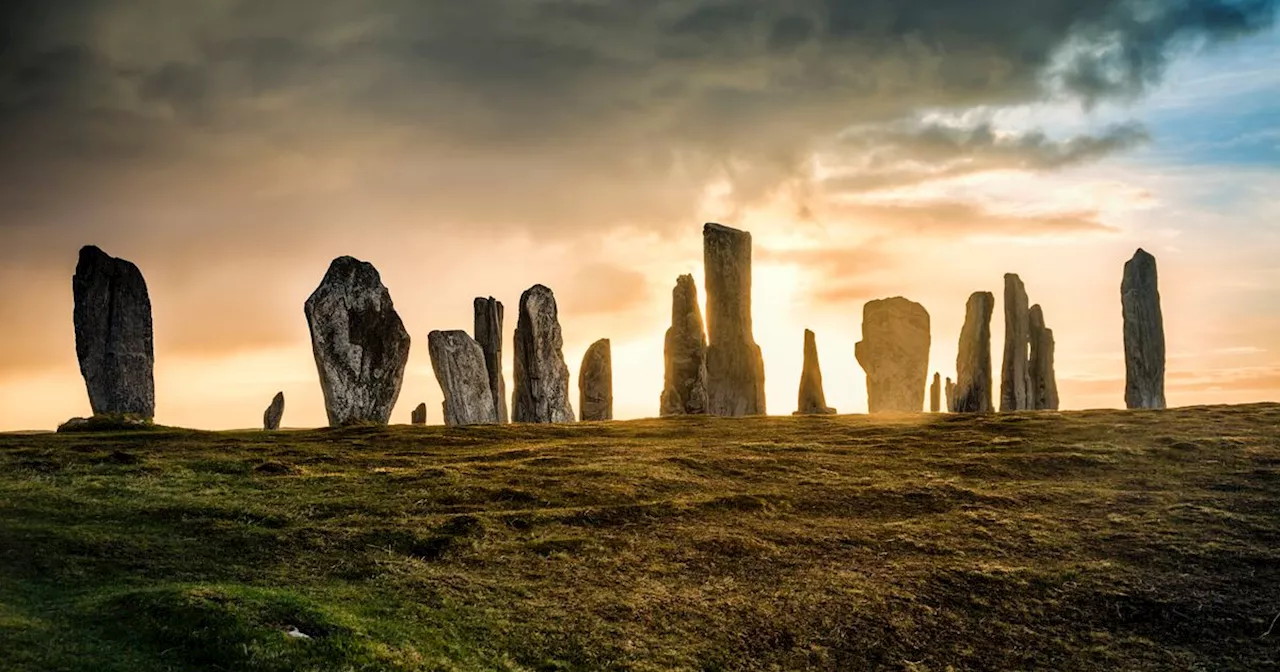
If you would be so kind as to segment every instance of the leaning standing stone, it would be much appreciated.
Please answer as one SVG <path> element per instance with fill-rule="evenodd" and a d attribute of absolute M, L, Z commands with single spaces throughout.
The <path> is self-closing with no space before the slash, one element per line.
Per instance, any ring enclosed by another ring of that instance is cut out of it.
<path fill-rule="evenodd" d="M 280 427 L 284 410 L 285 401 L 283 392 L 278 392 L 264 413 L 264 430 L 278 430 Z"/>
<path fill-rule="evenodd" d="M 486 367 L 498 422 L 506 423 L 508 419 L 505 382 L 502 370 L 502 336 L 504 309 L 503 304 L 492 297 L 485 298 L 477 297 L 473 301 L 474 317 L 474 336 L 484 352 Z"/>
<path fill-rule="evenodd" d="M 489 384 L 489 378 L 482 347 L 464 331 L 454 330 L 450 331 L 433 331 L 428 334 L 428 348 L 434 373 L 443 393 L 443 417 L 446 425 L 454 426 L 497 423 L 497 417 Z"/>
<path fill-rule="evenodd" d="M 425 403 L 421 403 L 411 411 L 411 424 L 416 425 L 425 425 L 427 420 L 427 407 Z"/>
<path fill-rule="evenodd" d="M 890 412 L 905 412 L 918 413 L 923 409 L 931 337 L 929 315 L 923 306 L 900 296 L 866 303 L 863 312 L 863 340 L 855 344 L 855 357 L 866 373 L 869 409 L 871 413 Z"/>
<path fill-rule="evenodd" d="M 1000 412 L 1032 409 L 1031 396 L 1031 382 L 1029 366 L 1030 331 L 1028 298 L 1022 280 L 1015 274 L 1006 274 L 1004 295 L 1005 341 L 1002 366 Z"/>
<path fill-rule="evenodd" d="M 563 356 L 563 341 L 556 302 L 552 290 L 542 285 L 535 285 L 521 295 L 518 319 L 514 337 L 514 385 L 512 405 L 512 419 L 516 422 L 541 423 L 572 423 L 575 419 L 569 395 L 569 372 Z"/>
<path fill-rule="evenodd" d="M 664 387 L 660 400 L 660 416 L 692 414 L 703 414 L 707 412 L 706 365 L 706 354 L 707 344 L 693 276 L 685 274 L 678 277 L 672 296 L 672 323 L 666 334 L 664 344 Z"/>
<path fill-rule="evenodd" d="M 604 421 L 613 419 L 613 404 L 611 354 L 611 347 L 609 339 L 601 339 L 592 344 L 585 353 L 579 373 L 580 411 L 582 421 Z"/>
<path fill-rule="evenodd" d="M 320 285 L 306 301 L 305 310 L 330 426 L 368 423 L 387 424 L 400 391 L 410 347 L 410 338 L 394 308 L 390 294 L 373 265 L 344 255 L 333 261 Z"/>
<path fill-rule="evenodd" d="M 993 392 L 990 321 L 994 310 L 994 295 L 989 292 L 974 292 L 967 301 L 965 319 L 960 336 L 956 363 L 957 379 L 954 390 L 949 398 L 955 413 L 987 413 L 993 410 Z"/>
<path fill-rule="evenodd" d="M 762 415 L 766 413 L 763 360 L 759 346 L 754 342 L 751 309 L 751 265 L 752 241 L 750 233 L 708 222 L 704 227 L 704 269 L 706 277 L 708 328 L 707 375 L 708 411 L 711 415 L 727 416 Z"/>
<path fill-rule="evenodd" d="M 815 335 L 811 330 L 805 329 L 804 335 L 803 366 L 798 395 L 798 408 L 794 415 L 812 415 L 835 414 L 837 410 L 826 405 Z"/>
<path fill-rule="evenodd" d="M 73 316 L 78 361 L 94 415 L 127 414 L 150 420 L 154 415 L 154 353 L 151 305 L 145 280 L 136 266 L 128 261 L 109 256 L 93 245 L 81 248 L 73 282 L 74 309 Z"/>
<path fill-rule="evenodd" d="M 1162 409 L 1166 406 L 1164 384 L 1166 350 L 1155 257 L 1139 248 L 1131 260 L 1125 264 L 1121 289 L 1126 373 L 1125 402 L 1129 409 Z"/>

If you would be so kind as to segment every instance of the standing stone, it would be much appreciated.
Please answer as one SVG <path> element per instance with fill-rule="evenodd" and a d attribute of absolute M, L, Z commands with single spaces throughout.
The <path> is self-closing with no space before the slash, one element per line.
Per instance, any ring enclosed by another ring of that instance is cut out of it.
<path fill-rule="evenodd" d="M 951 378 L 947 377 L 945 380 L 945 393 L 947 409 L 949 413 L 954 413 L 956 408 L 955 399 L 955 386 Z"/>
<path fill-rule="evenodd" d="M 930 387 L 930 413 L 939 413 L 941 409 L 941 394 L 942 394 L 940 373 L 935 372 L 932 383 Z"/>
<path fill-rule="evenodd" d="M 1125 402 L 1129 409 L 1162 409 L 1166 407 L 1164 384 L 1166 349 L 1155 257 L 1139 248 L 1129 262 L 1125 263 L 1121 288 L 1126 375 Z"/>
<path fill-rule="evenodd" d="M 428 334 L 428 348 L 433 370 L 443 393 L 443 417 L 446 425 L 453 426 L 497 423 L 497 417 L 489 384 L 489 376 L 482 347 L 463 330 L 433 331 Z"/>
<path fill-rule="evenodd" d="M 151 305 L 145 281 L 138 268 L 131 262 L 109 256 L 94 245 L 81 248 L 73 280 L 73 317 L 78 361 L 94 414 L 132 414 L 149 420 L 154 417 L 154 353 Z"/>
<path fill-rule="evenodd" d="M 1058 410 L 1059 403 L 1054 364 L 1054 353 L 1055 345 L 1052 330 L 1046 327 L 1041 306 L 1037 304 L 1032 306 L 1029 313 L 1030 331 L 1030 361 L 1032 408 L 1039 410 Z"/>
<path fill-rule="evenodd" d="M 270 431 L 279 429 L 281 424 L 284 408 L 285 401 L 283 392 L 278 392 L 264 413 L 264 430 Z"/>
<path fill-rule="evenodd" d="M 706 382 L 707 378 L 706 359 L 707 344 L 693 275 L 681 275 L 677 279 L 672 296 L 672 323 L 665 336 L 664 353 L 664 386 L 660 401 L 660 416 L 707 413 L 708 404 Z"/>
<path fill-rule="evenodd" d="M 486 367 L 498 422 L 505 423 L 509 420 L 506 396 L 505 380 L 502 369 L 502 352 L 503 304 L 492 297 L 485 298 L 477 297 L 473 301 L 474 313 L 474 336 L 484 352 Z"/>
<path fill-rule="evenodd" d="M 863 314 L 863 340 L 855 344 L 855 357 L 866 373 L 869 411 L 873 413 L 892 412 L 921 412 L 923 408 L 931 337 L 929 315 L 923 306 L 901 297 L 895 297 L 865 303 Z"/>
<path fill-rule="evenodd" d="M 762 352 L 753 337 L 751 307 L 751 264 L 752 242 L 750 233 L 708 222 L 704 227 L 704 267 L 708 306 L 707 390 L 708 394 L 708 412 L 713 415 L 726 416 L 762 415 L 766 413 Z"/>
<path fill-rule="evenodd" d="M 1005 274 L 1004 294 L 1005 342 L 1002 366 L 1000 412 L 1033 409 L 1029 365 L 1030 330 L 1028 297 L 1021 279 L 1015 274 Z"/>
<path fill-rule="evenodd" d="M 826 405 L 823 385 L 814 331 L 806 329 L 804 333 L 804 345 L 803 366 L 798 395 L 798 410 L 793 414 L 798 415 L 814 415 L 835 414 L 837 410 Z"/>
<path fill-rule="evenodd" d="M 416 425 L 425 425 L 427 420 L 427 407 L 425 403 L 421 403 L 411 411 L 411 424 Z"/>
<path fill-rule="evenodd" d="M 523 293 L 520 300 L 518 320 L 514 336 L 514 386 L 511 412 L 513 421 L 533 423 L 558 423 L 573 422 L 575 418 L 569 395 L 569 372 L 562 353 L 563 341 L 556 302 L 552 290 L 542 285 L 535 285 Z"/>
<path fill-rule="evenodd" d="M 956 363 L 957 379 L 951 398 L 954 413 L 987 413 L 993 410 L 993 395 L 990 321 L 994 311 L 995 302 L 994 295 L 989 292 L 974 292 L 969 298 L 966 305 L 966 314 L 959 341 Z"/>
<path fill-rule="evenodd" d="M 348 256 L 333 260 L 321 283 L 306 301 L 304 311 L 309 325 L 314 357 L 317 365 L 329 423 L 333 426 L 367 423 L 387 424 L 400 391 L 411 341 L 395 309 L 390 295 L 373 265 Z"/>
<path fill-rule="evenodd" d="M 604 421 L 613 419 L 613 406 L 611 352 L 610 339 L 601 339 L 592 344 L 585 353 L 579 373 L 580 411 L 582 421 Z"/>

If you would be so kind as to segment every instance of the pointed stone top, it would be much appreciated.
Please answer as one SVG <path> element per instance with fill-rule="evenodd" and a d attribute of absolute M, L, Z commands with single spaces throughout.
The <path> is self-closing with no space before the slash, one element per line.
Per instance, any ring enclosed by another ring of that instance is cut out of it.
<path fill-rule="evenodd" d="M 730 227 L 714 222 L 709 222 L 704 224 L 704 235 L 710 233 L 723 233 L 739 235 L 743 235 L 750 237 L 750 233 L 746 231 Z"/>
<path fill-rule="evenodd" d="M 1149 266 L 1154 267 L 1156 262 L 1155 257 L 1141 248 L 1138 248 L 1131 259 L 1126 265 L 1133 264 L 1144 266 Z"/>

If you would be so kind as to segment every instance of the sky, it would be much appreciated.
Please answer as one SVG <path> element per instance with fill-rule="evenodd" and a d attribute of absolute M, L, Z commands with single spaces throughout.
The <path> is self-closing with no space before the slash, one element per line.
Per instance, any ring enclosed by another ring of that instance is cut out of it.
<path fill-rule="evenodd" d="M 510 390 L 512 332 L 520 292 L 538 282 L 555 290 L 576 406 L 576 371 L 590 342 L 612 339 L 616 418 L 655 416 L 662 385 L 662 347 L 676 275 L 692 272 L 702 295 L 701 224 L 712 220 L 753 232 L 755 336 L 764 354 L 769 412 L 786 415 L 795 409 L 805 327 L 816 331 L 828 403 L 843 412 L 866 412 L 865 378 L 854 357 L 863 303 L 899 295 L 924 304 L 932 317 L 931 369 L 952 376 L 965 301 L 974 290 L 997 294 L 993 350 L 999 368 L 1003 274 L 1018 273 L 1054 331 L 1062 408 L 1122 407 L 1124 368 L 1119 293 L 1122 265 L 1139 246 L 1157 256 L 1168 346 L 1167 397 L 1171 406 L 1280 400 L 1280 42 L 1276 0 L 1035 0 L 1012 10 L 1005 0 L 207 0 L 6 0 L 0 14 L 0 430 L 47 429 L 90 410 L 75 356 L 71 284 L 79 246 L 93 244 L 139 265 L 151 290 L 156 344 L 156 422 L 209 429 L 255 427 L 275 391 L 286 393 L 285 426 L 322 426 L 326 417 L 302 307 L 335 256 L 352 255 L 376 265 L 414 342 L 394 420 L 426 401 L 430 423 L 441 423 L 441 396 L 425 346 L 431 329 L 472 329 L 472 297 L 493 295 L 507 304 L 505 367 Z"/>

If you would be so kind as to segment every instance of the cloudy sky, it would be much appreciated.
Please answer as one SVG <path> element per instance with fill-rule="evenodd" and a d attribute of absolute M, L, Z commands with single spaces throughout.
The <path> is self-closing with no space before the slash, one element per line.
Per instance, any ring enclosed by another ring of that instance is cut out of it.
<path fill-rule="evenodd" d="M 975 290 L 1001 291 L 1003 273 L 1018 272 L 1057 336 L 1058 376 L 1066 409 L 1123 405 L 1123 363 L 1119 294 L 1121 266 L 1139 246 L 1158 256 L 1169 348 L 1168 399 L 1174 405 L 1280 399 L 1280 42 L 1276 0 L 1035 0 L 1012 5 L 1001 0 L 8 0 L 0 9 L 0 429 L 47 428 L 89 409 L 75 359 L 70 280 L 80 245 L 91 243 L 138 264 L 151 287 L 156 335 L 157 422 L 209 428 L 251 427 L 277 389 L 287 394 L 286 426 L 323 425 L 324 412 L 302 307 L 333 257 L 347 253 L 377 265 L 415 342 L 396 418 L 423 400 L 438 423 L 440 397 L 424 344 L 430 329 L 470 328 L 473 296 L 496 295 L 512 317 L 521 290 L 541 282 L 557 292 L 571 371 L 595 338 L 613 339 L 617 417 L 655 415 L 662 382 L 662 343 L 675 276 L 692 272 L 702 290 L 701 224 L 716 220 L 754 232 L 756 337 L 764 352 L 770 412 L 794 411 L 805 327 L 816 330 L 830 404 L 845 412 L 866 411 L 865 380 L 853 357 L 865 301 L 899 294 L 923 303 L 933 316 L 933 368 L 950 375 L 966 297 Z"/>

